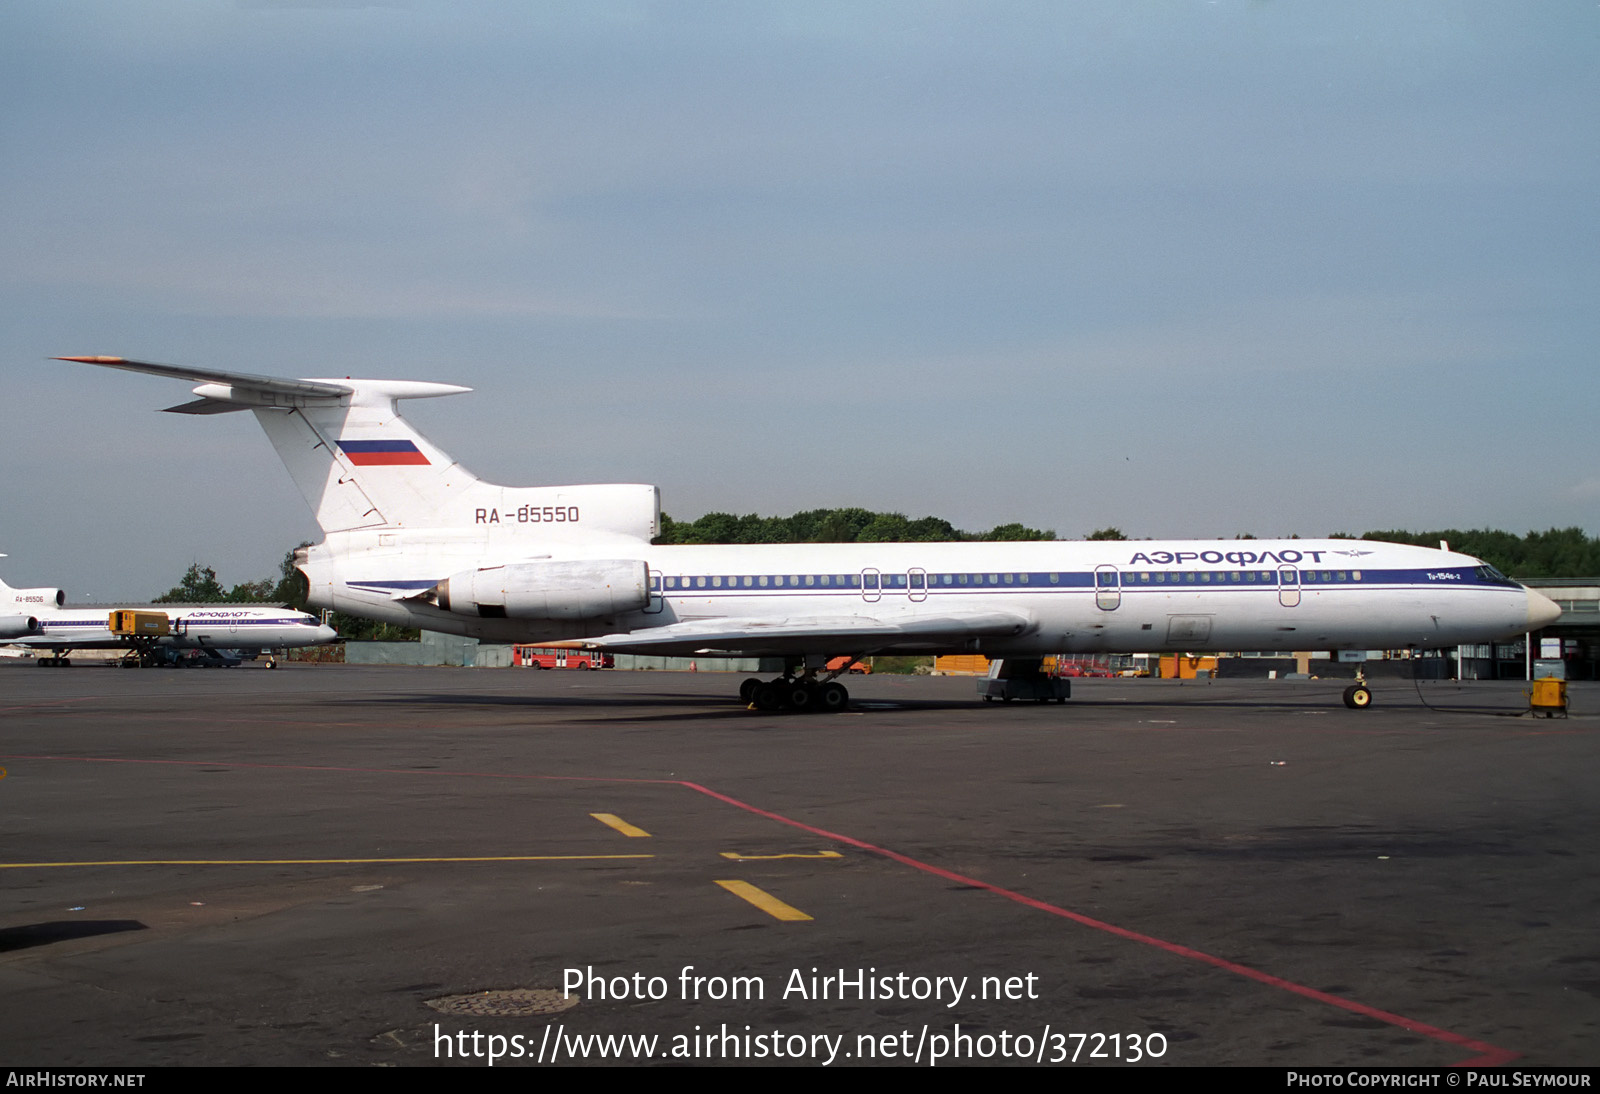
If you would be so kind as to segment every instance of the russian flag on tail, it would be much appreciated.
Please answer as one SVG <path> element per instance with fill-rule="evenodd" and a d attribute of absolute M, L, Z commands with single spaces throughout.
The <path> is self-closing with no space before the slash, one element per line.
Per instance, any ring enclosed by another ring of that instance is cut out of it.
<path fill-rule="evenodd" d="M 341 440 L 337 443 L 353 465 L 364 466 L 429 465 L 430 461 L 411 440 Z"/>

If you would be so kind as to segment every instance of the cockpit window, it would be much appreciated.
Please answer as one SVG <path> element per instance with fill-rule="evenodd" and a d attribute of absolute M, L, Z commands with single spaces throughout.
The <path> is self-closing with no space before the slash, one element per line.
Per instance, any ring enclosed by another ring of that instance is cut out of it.
<path fill-rule="evenodd" d="M 1491 565 L 1483 563 L 1475 567 L 1475 573 L 1479 580 L 1485 583 L 1512 586 L 1518 584 L 1508 578 Z"/>

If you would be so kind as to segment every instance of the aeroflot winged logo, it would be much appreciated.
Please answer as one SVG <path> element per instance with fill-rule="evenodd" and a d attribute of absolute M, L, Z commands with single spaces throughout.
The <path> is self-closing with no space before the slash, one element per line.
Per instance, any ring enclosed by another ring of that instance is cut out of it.
<path fill-rule="evenodd" d="M 430 461 L 411 440 L 356 440 L 341 439 L 337 444 L 354 465 L 362 466 L 429 465 Z"/>

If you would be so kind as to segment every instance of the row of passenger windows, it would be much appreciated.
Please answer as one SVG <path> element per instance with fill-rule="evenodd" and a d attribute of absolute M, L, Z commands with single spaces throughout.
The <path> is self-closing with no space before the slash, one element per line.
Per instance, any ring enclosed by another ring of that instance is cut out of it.
<path fill-rule="evenodd" d="M 860 575 L 828 575 L 769 575 L 674 577 L 666 577 L 666 589 L 757 587 L 807 587 L 854 588 L 860 586 Z M 903 582 L 906 575 L 898 575 Z M 652 588 L 657 587 L 653 577 Z"/>
<path fill-rule="evenodd" d="M 1279 584 L 1281 576 L 1284 584 L 1295 584 L 1293 573 L 1283 575 L 1270 571 L 1242 571 L 1122 572 L 1122 588 L 1155 584 Z M 1303 584 L 1322 583 L 1361 582 L 1362 571 L 1321 571 L 1299 570 L 1298 581 Z"/>
<path fill-rule="evenodd" d="M 858 589 L 862 588 L 901 589 L 1059 585 L 1063 583 L 1062 572 L 1030 573 L 918 574 L 732 575 L 666 576 L 665 590 L 743 588 L 801 588 Z M 1235 571 L 1163 571 L 1121 572 L 1120 588 L 1160 585 L 1278 585 L 1281 575 L 1275 571 Z M 1362 571 L 1320 571 L 1298 570 L 1298 584 L 1361 582 Z M 1117 587 L 1117 573 L 1066 575 L 1066 584 L 1088 585 L 1093 577 L 1103 589 Z M 1282 575 L 1284 584 L 1296 584 L 1295 574 Z M 659 578 L 652 576 L 651 589 L 660 589 Z"/>
<path fill-rule="evenodd" d="M 913 574 L 742 575 L 713 575 L 693 577 L 666 577 L 667 590 L 697 588 L 858 588 L 905 589 L 921 589 L 936 587 L 1028 585 L 1037 583 L 1062 584 L 1062 573 L 929 574 L 918 572 Z M 657 588 L 656 579 L 652 578 L 652 588 Z"/>

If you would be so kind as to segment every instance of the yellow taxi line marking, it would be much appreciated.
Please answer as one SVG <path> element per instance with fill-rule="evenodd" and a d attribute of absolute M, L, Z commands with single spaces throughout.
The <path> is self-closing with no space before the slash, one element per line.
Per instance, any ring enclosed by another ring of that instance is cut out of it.
<path fill-rule="evenodd" d="M 812 921 L 812 917 L 781 901 L 759 888 L 741 880 L 716 880 L 715 884 L 746 901 L 775 918 L 784 921 Z"/>
<path fill-rule="evenodd" d="M 647 854 L 617 854 L 609 855 L 486 856 L 456 857 L 329 858 L 323 859 L 185 860 L 116 860 L 18 863 L 0 863 L 0 869 L 12 869 L 87 866 L 192 865 L 299 865 L 507 862 L 615 860 L 620 859 L 647 859 L 655 856 Z"/>
<path fill-rule="evenodd" d="M 842 858 L 842 854 L 835 851 L 823 851 L 815 854 L 799 853 L 791 853 L 767 855 L 747 855 L 736 852 L 720 852 L 721 857 L 736 861 L 761 861 L 785 859 L 835 859 Z"/>
<path fill-rule="evenodd" d="M 591 813 L 590 816 L 626 836 L 634 838 L 650 838 L 650 833 L 628 823 L 616 815 L 608 813 Z"/>

